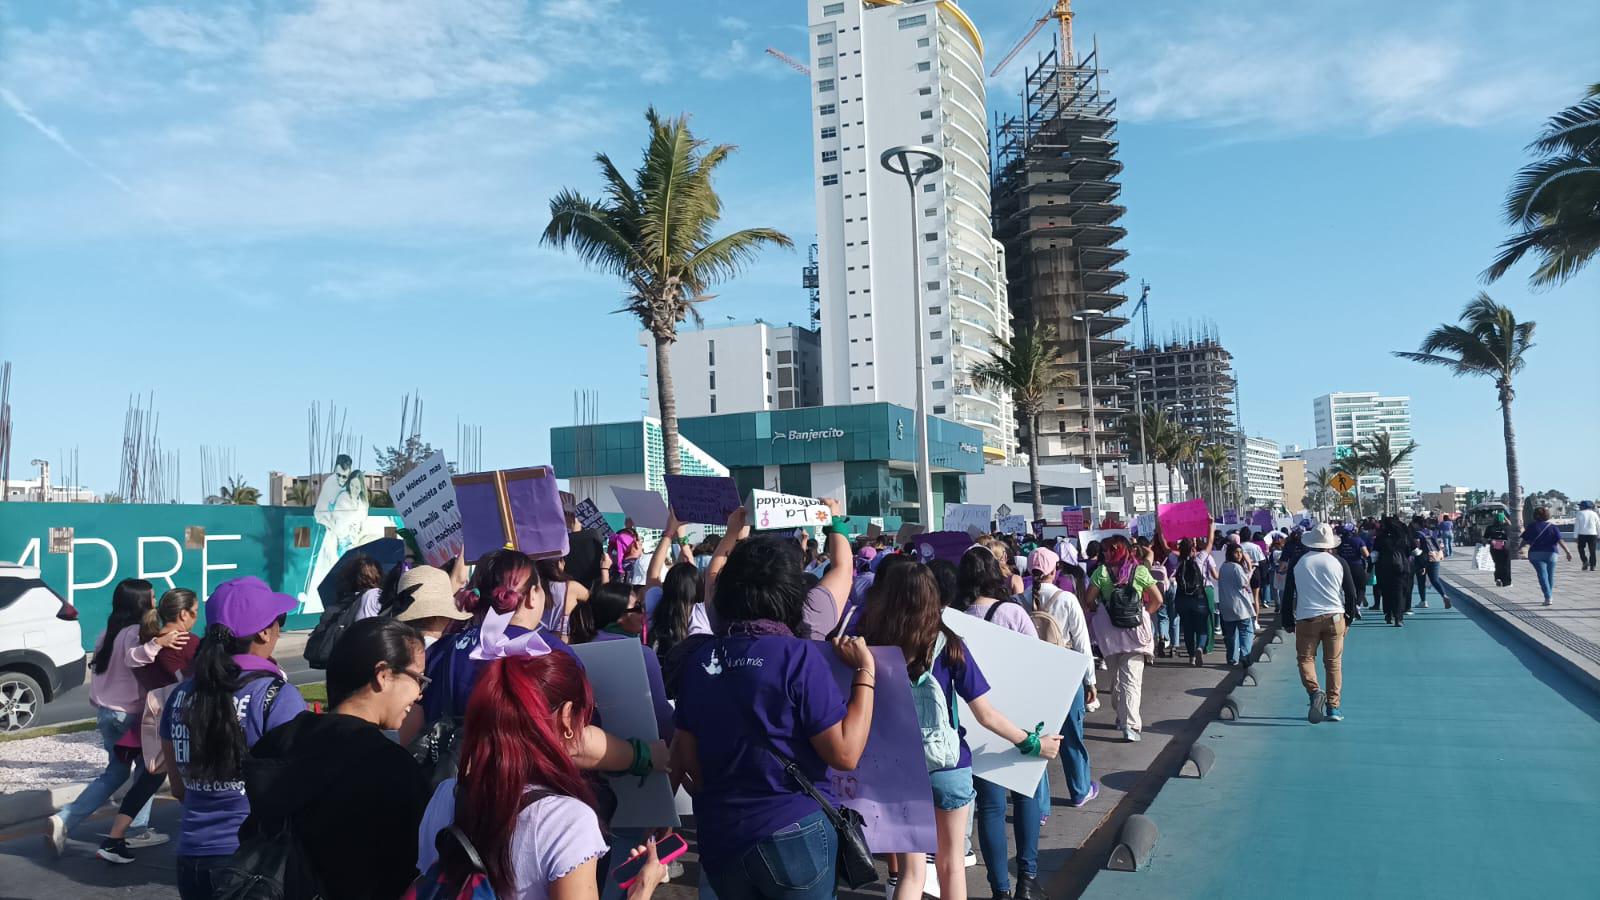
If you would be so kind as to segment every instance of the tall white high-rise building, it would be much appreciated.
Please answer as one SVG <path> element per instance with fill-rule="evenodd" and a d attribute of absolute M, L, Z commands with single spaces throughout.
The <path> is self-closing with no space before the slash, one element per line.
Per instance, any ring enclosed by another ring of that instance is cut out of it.
<path fill-rule="evenodd" d="M 1245 507 L 1273 507 L 1284 502 L 1284 484 L 1279 445 L 1271 439 L 1238 434 L 1235 452 L 1243 450 L 1242 464 L 1237 464 L 1243 478 L 1241 493 Z"/>
<path fill-rule="evenodd" d="M 1409 397 L 1386 397 L 1373 392 L 1334 392 L 1314 399 L 1314 414 L 1317 446 L 1333 446 L 1335 461 L 1372 435 L 1388 432 L 1396 452 L 1412 442 Z M 1402 505 L 1416 500 L 1413 466 L 1409 460 L 1394 472 L 1395 493 Z M 1373 472 L 1360 480 L 1364 497 L 1374 497 L 1384 489 L 1382 475 Z"/>
<path fill-rule="evenodd" d="M 924 342 L 929 413 L 981 429 L 989 461 L 1009 458 L 1015 451 L 1015 422 L 1010 395 L 973 386 L 969 373 L 974 364 L 992 358 L 998 341 L 1012 336 L 1001 246 L 993 238 L 990 215 L 990 167 L 981 36 L 954 0 L 808 0 L 822 341 L 823 402 L 830 405 L 885 401 L 911 407 L 915 404 L 916 368 L 912 291 L 913 263 L 922 289 Z M 900 145 L 925 145 L 941 153 L 945 164 L 910 196 L 904 177 L 881 168 L 882 151 Z"/>

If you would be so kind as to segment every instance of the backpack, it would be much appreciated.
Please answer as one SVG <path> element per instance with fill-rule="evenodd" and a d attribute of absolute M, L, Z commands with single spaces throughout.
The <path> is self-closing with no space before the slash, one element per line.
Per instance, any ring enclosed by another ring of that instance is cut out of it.
<path fill-rule="evenodd" d="M 454 823 L 441 831 L 435 843 L 442 847 L 447 838 L 456 842 L 465 853 L 474 871 L 460 884 L 451 881 L 444 871 L 443 851 L 428 870 L 417 876 L 400 900 L 496 900 L 497 895 L 490 883 L 480 856 L 465 833 Z"/>
<path fill-rule="evenodd" d="M 321 886 L 306 858 L 304 848 L 286 816 L 271 829 L 261 827 L 248 838 L 241 840 L 239 847 L 224 864 L 213 870 L 211 876 L 213 900 L 282 900 L 287 897 L 322 897 Z M 242 766 L 247 795 L 252 781 L 257 781 L 271 767 L 284 765 L 283 760 L 257 760 L 247 756 Z M 254 673 L 255 678 L 270 677 L 274 679 L 263 696 L 262 711 L 263 726 L 268 720 L 285 680 L 266 673 Z M 255 679 L 247 675 L 246 681 Z"/>
<path fill-rule="evenodd" d="M 1204 596 L 1204 576 L 1198 563 L 1193 556 L 1181 563 L 1177 576 L 1177 596 L 1182 597 Z"/>
<path fill-rule="evenodd" d="M 1144 611 L 1139 594 L 1131 583 L 1116 585 L 1106 603 L 1108 616 L 1113 626 L 1126 629 L 1138 628 L 1144 624 Z"/>
<path fill-rule="evenodd" d="M 1030 613 L 1030 617 L 1040 640 L 1052 645 L 1066 647 L 1067 643 L 1063 626 L 1050 612 L 1036 606 Z M 1046 603 L 1042 587 L 1037 598 L 1039 603 Z"/>
<path fill-rule="evenodd" d="M 959 731 L 959 716 L 955 704 L 947 695 L 933 674 L 931 664 L 929 669 L 912 682 L 912 694 L 918 721 L 921 731 L 927 771 L 931 772 L 956 766 L 960 758 L 961 741 Z M 941 629 L 934 646 L 933 657 L 936 661 L 945 649 L 945 637 Z"/>
<path fill-rule="evenodd" d="M 360 594 L 351 594 L 346 596 L 344 604 L 324 610 L 317 624 L 308 639 L 302 655 L 310 667 L 321 670 L 325 669 L 332 652 L 343 633 L 356 622 L 360 609 Z"/>

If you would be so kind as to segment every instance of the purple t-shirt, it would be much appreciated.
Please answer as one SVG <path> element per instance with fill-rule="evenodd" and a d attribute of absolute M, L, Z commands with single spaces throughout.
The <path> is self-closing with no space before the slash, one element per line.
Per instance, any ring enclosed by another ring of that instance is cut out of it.
<path fill-rule="evenodd" d="M 840 610 L 831 592 L 820 584 L 809 590 L 805 597 L 803 616 L 804 625 L 810 629 L 809 638 L 822 640 L 835 626 L 839 620 Z"/>
<path fill-rule="evenodd" d="M 971 647 L 966 645 L 964 664 L 953 674 L 946 664 L 944 652 L 935 658 L 931 671 L 934 678 L 941 686 L 948 704 L 953 684 L 954 692 L 969 703 L 986 694 L 991 689 L 971 652 Z M 958 724 L 960 739 L 960 754 L 956 768 L 966 768 L 971 766 L 971 751 L 965 739 L 967 732 L 965 724 Z"/>
<path fill-rule="evenodd" d="M 1521 537 L 1529 552 L 1554 552 L 1561 540 L 1561 533 L 1558 527 L 1546 521 L 1544 522 L 1533 522 L 1526 527 Z"/>
<path fill-rule="evenodd" d="M 965 611 L 976 618 L 985 619 L 991 623 L 1031 637 L 1037 637 L 1037 630 L 1026 607 L 1021 603 L 1008 600 L 999 603 L 997 607 L 994 602 L 970 605 Z M 989 616 L 990 608 L 994 606 L 993 617 Z"/>
<path fill-rule="evenodd" d="M 795 785 L 769 751 L 769 746 L 797 762 L 800 771 L 824 796 L 832 798 L 826 765 L 811 745 L 811 738 L 844 719 L 847 705 L 826 657 L 827 644 L 784 636 L 732 636 L 707 642 L 683 668 L 675 714 L 676 726 L 697 736 L 699 769 L 706 778 L 693 800 L 702 857 L 711 868 L 734 863 L 750 847 L 818 810 L 817 804 Z"/>
<path fill-rule="evenodd" d="M 659 658 L 654 649 L 648 646 L 643 646 L 643 657 L 660 739 L 664 741 L 670 741 L 673 733 L 673 709 L 668 700 L 660 665 Z M 636 636 L 617 634 L 602 631 L 595 636 L 595 642 L 605 641 L 628 640 L 639 642 Z"/>
<path fill-rule="evenodd" d="M 422 698 L 425 721 L 430 723 L 440 720 L 453 701 L 454 715 L 464 716 L 475 683 L 486 661 L 471 658 L 471 653 L 479 644 L 481 623 L 474 622 L 462 631 L 445 635 L 426 649 L 425 673 L 431 681 Z M 582 668 L 582 662 L 569 645 L 546 628 L 540 631 L 543 640 L 554 650 L 567 653 Z M 515 638 L 533 631 L 523 626 L 508 625 L 505 630 L 506 638 Z"/>
<path fill-rule="evenodd" d="M 163 708 L 160 730 L 162 738 L 172 743 L 173 761 L 183 779 L 185 791 L 177 853 L 182 856 L 230 855 L 238 849 L 238 831 L 250 811 L 243 778 L 219 782 L 199 782 L 188 777 L 191 746 L 187 720 L 194 685 L 191 679 L 176 687 Z M 265 732 L 294 718 L 308 708 L 294 684 L 285 683 L 278 692 L 264 722 L 262 701 L 279 670 L 271 662 L 254 656 L 234 656 L 244 670 L 242 684 L 234 695 L 235 710 L 244 729 L 246 746 L 253 746 Z"/>

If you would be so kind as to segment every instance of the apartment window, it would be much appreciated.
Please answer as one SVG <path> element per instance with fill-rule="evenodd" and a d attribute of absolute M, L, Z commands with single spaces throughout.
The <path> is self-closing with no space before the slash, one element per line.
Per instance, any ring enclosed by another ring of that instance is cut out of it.
<path fill-rule="evenodd" d="M 835 66 L 835 57 L 831 56 L 819 57 L 817 64 L 818 68 L 829 68 Z"/>
<path fill-rule="evenodd" d="M 930 242 L 938 240 L 939 236 L 937 233 L 924 233 L 924 240 Z"/>
<path fill-rule="evenodd" d="M 832 139 L 837 137 L 837 129 L 833 126 L 827 126 L 820 129 L 820 137 L 823 139 Z"/>
<path fill-rule="evenodd" d="M 826 150 L 821 152 L 821 158 L 822 162 L 836 162 L 838 159 L 838 151 L 830 150 Z"/>
<path fill-rule="evenodd" d="M 930 39 L 925 37 L 923 38 L 919 38 L 917 42 L 917 47 L 921 48 L 925 48 L 930 46 Z"/>
<path fill-rule="evenodd" d="M 715 365 L 715 345 L 714 340 L 708 340 L 708 354 L 709 356 L 708 365 Z"/>
<path fill-rule="evenodd" d="M 709 372 L 709 390 L 716 390 L 716 383 L 715 372 Z"/>
<path fill-rule="evenodd" d="M 898 26 L 900 30 L 905 30 L 921 26 L 926 25 L 928 17 L 924 14 L 898 19 Z"/>
<path fill-rule="evenodd" d="M 926 86 L 919 88 L 918 92 L 920 96 L 921 95 L 926 96 L 931 95 L 932 91 L 931 87 Z"/>
<path fill-rule="evenodd" d="M 938 266 L 940 258 L 936 256 L 926 257 L 926 264 L 931 267 Z"/>
<path fill-rule="evenodd" d="M 935 365 L 942 365 L 944 362 L 944 356 L 933 356 L 930 360 L 930 364 Z"/>
<path fill-rule="evenodd" d="M 931 385 L 932 389 L 937 390 L 941 390 L 945 389 L 945 380 L 934 380 Z"/>
<path fill-rule="evenodd" d="M 942 331 L 934 331 L 930 333 L 930 340 L 943 340 L 943 335 Z"/>
<path fill-rule="evenodd" d="M 778 350 L 777 360 L 780 365 L 793 365 L 793 351 L 787 350 Z"/>
<path fill-rule="evenodd" d="M 835 88 L 835 81 L 832 79 L 822 79 L 817 82 L 817 88 L 819 92 L 832 92 Z"/>
<path fill-rule="evenodd" d="M 920 118 L 924 120 L 928 120 L 933 118 L 933 112 L 930 110 L 923 110 L 920 114 Z"/>
<path fill-rule="evenodd" d="M 933 408 L 933 413 L 937 415 L 941 415 L 946 413 L 946 408 L 942 405 L 935 405 Z"/>
<path fill-rule="evenodd" d="M 923 210 L 925 217 L 931 217 L 937 215 L 938 211 L 937 208 L 931 208 Z"/>
<path fill-rule="evenodd" d="M 835 174 L 830 174 L 822 176 L 822 184 L 825 186 L 831 186 L 839 184 L 839 177 Z"/>
<path fill-rule="evenodd" d="M 942 306 L 934 306 L 929 308 L 929 313 L 932 315 L 938 315 L 942 314 Z"/>
<path fill-rule="evenodd" d="M 816 43 L 820 46 L 823 45 L 829 45 L 834 43 L 834 35 L 830 32 L 818 34 Z"/>
<path fill-rule="evenodd" d="M 709 412 L 715 414 L 717 411 L 717 406 L 716 397 L 713 395 L 709 397 Z"/>
<path fill-rule="evenodd" d="M 845 8 L 845 4 L 841 2 L 837 3 L 832 3 L 824 5 L 822 12 L 823 16 L 833 16 L 842 15 Z"/>
<path fill-rule="evenodd" d="M 933 192 L 936 188 L 936 183 L 931 181 L 925 183 L 922 188 L 923 192 Z"/>
<path fill-rule="evenodd" d="M 1058 420 L 1058 434 L 1065 434 L 1067 429 L 1066 422 L 1063 418 L 1063 420 Z"/>
<path fill-rule="evenodd" d="M 925 144 L 929 144 L 933 143 L 933 137 L 930 133 L 929 135 L 923 135 L 921 139 L 921 143 Z"/>
<path fill-rule="evenodd" d="M 819 114 L 824 115 L 832 115 L 836 113 L 836 105 L 831 103 L 827 104 L 823 104 L 819 106 Z"/>
<path fill-rule="evenodd" d="M 931 70 L 931 63 L 927 61 L 917 63 L 916 70 L 920 72 L 927 72 Z"/>

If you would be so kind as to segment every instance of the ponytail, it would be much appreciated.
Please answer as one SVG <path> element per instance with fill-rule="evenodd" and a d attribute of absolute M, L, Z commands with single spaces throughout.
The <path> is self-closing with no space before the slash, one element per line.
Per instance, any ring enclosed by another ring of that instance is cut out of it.
<path fill-rule="evenodd" d="M 140 642 L 147 642 L 159 635 L 166 625 L 177 622 L 183 612 L 197 611 L 198 599 L 194 592 L 186 588 L 173 588 L 164 593 L 159 600 L 141 619 Z"/>
<path fill-rule="evenodd" d="M 531 558 L 518 550 L 506 549 L 492 553 L 480 561 L 475 571 L 472 584 L 458 591 L 455 596 L 457 608 L 480 617 L 487 614 L 490 609 L 501 614 L 509 614 L 526 600 L 538 576 Z"/>
<path fill-rule="evenodd" d="M 234 695 L 240 687 L 241 668 L 231 657 L 247 652 L 252 636 L 237 637 L 227 626 L 212 622 L 207 628 L 193 663 L 193 689 L 186 722 L 190 735 L 189 779 L 193 782 L 206 781 L 221 782 L 237 780 L 247 747 L 244 732 L 235 708 Z"/>
<path fill-rule="evenodd" d="M 159 635 L 162 629 L 163 623 L 157 608 L 152 608 L 143 614 L 140 623 L 139 639 L 141 643 L 147 642 Z"/>
<path fill-rule="evenodd" d="M 1031 609 L 1037 611 L 1041 609 L 1039 602 L 1042 584 L 1046 579 L 1042 574 L 1034 577 L 1031 592 Z"/>
<path fill-rule="evenodd" d="M 585 643 L 594 640 L 599 631 L 621 620 L 632 604 L 632 589 L 629 585 L 612 582 L 595 587 L 587 599 L 576 604 L 569 618 L 569 638 L 572 643 Z"/>

